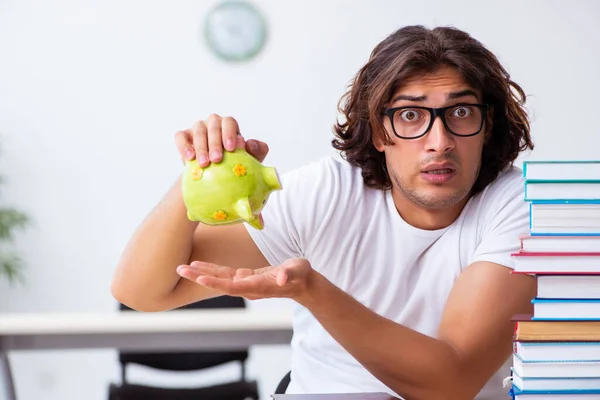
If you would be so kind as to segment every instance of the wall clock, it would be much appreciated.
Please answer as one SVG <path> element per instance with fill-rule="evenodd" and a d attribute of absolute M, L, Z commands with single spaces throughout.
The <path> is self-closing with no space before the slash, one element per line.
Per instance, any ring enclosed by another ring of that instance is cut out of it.
<path fill-rule="evenodd" d="M 207 43 L 212 52 L 220 58 L 227 61 L 244 61 L 249 60 L 258 54 L 264 47 L 267 37 L 267 31 L 266 20 L 258 9 L 248 1 L 238 0 L 228 0 L 220 3 L 209 11 L 205 21 L 204 34 Z"/>

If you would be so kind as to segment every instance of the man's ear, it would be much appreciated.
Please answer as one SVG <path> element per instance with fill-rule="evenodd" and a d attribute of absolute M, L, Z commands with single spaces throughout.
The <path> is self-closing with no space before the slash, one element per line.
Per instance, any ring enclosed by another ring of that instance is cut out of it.
<path fill-rule="evenodd" d="M 377 151 L 382 152 L 384 151 L 385 146 L 384 141 L 383 132 L 379 132 L 381 133 L 374 133 L 372 136 L 372 141 L 374 146 Z"/>
<path fill-rule="evenodd" d="M 372 127 L 372 136 L 371 140 L 376 150 L 380 152 L 384 152 L 385 146 L 391 144 L 388 136 L 386 125 L 382 120 L 380 127 Z"/>

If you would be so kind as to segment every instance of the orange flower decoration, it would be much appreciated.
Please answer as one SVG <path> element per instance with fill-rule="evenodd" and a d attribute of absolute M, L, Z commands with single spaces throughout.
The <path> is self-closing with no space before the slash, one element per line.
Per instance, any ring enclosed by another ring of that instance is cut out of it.
<path fill-rule="evenodd" d="M 215 220 L 222 221 L 226 220 L 228 216 L 227 213 L 221 210 L 219 210 L 213 214 L 213 217 Z"/>
<path fill-rule="evenodd" d="M 197 166 L 192 172 L 192 179 L 195 181 L 199 180 L 202 178 L 203 174 L 203 169 L 199 166 Z"/>
<path fill-rule="evenodd" d="M 241 164 L 236 164 L 233 169 L 233 173 L 234 172 L 236 176 L 241 177 L 241 176 L 245 176 L 247 172 L 247 170 L 245 166 Z"/>

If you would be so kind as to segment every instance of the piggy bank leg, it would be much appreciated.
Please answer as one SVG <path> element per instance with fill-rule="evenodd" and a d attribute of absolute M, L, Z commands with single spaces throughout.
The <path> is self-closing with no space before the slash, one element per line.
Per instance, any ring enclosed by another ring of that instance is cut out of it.
<path fill-rule="evenodd" d="M 251 226 L 259 230 L 263 228 L 262 220 L 253 213 L 248 197 L 238 200 L 235 206 L 235 209 L 239 217 L 245 221 Z"/>
<path fill-rule="evenodd" d="M 264 223 L 261 216 L 260 215 L 258 216 L 254 216 L 251 220 L 247 221 L 249 225 L 258 230 L 262 230 L 264 227 Z"/>

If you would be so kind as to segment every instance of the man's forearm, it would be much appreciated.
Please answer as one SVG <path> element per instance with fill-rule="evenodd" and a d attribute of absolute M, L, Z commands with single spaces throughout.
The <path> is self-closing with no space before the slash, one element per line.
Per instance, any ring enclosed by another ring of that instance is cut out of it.
<path fill-rule="evenodd" d="M 193 244 L 193 235 L 198 223 L 189 221 L 186 215 L 186 208 L 181 196 L 179 179 L 169 191 L 160 203 L 146 218 L 131 239 L 122 255 L 112 282 L 112 293 L 116 299 L 132 307 L 145 311 L 152 311 L 160 309 L 161 298 L 169 294 L 177 284 L 180 278 L 176 271 L 177 265 L 188 263 Z"/>
<path fill-rule="evenodd" d="M 335 286 L 318 273 L 315 271 L 310 283 L 312 288 L 306 297 L 297 300 L 304 306 L 307 307 L 332 337 L 378 379 L 400 395 L 411 400 L 463 399 L 457 391 L 461 389 L 459 382 L 461 364 L 457 352 L 447 343 L 417 332 L 378 315 Z"/>

